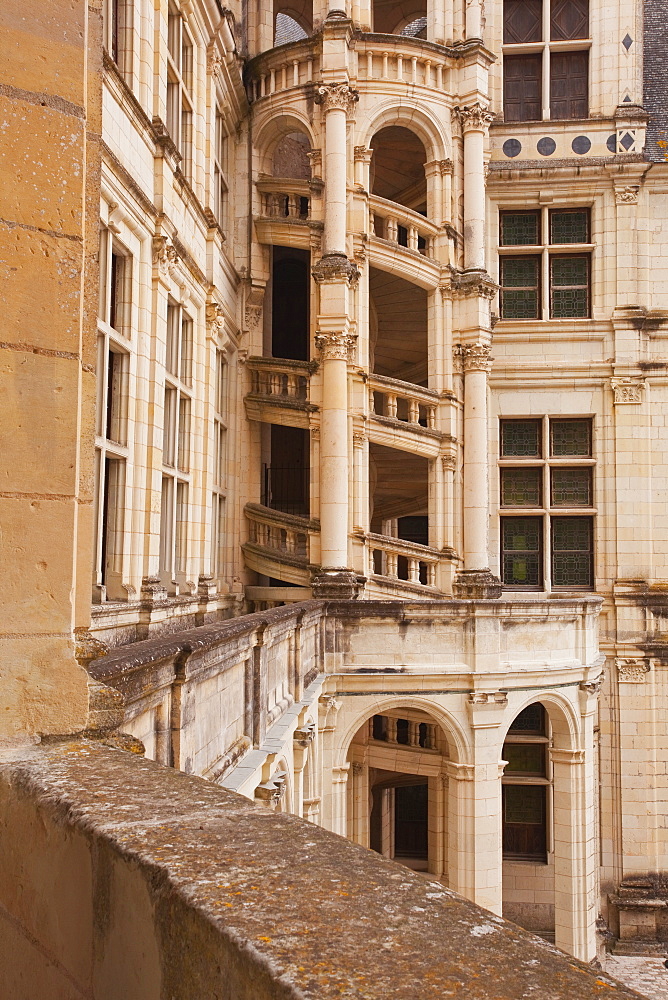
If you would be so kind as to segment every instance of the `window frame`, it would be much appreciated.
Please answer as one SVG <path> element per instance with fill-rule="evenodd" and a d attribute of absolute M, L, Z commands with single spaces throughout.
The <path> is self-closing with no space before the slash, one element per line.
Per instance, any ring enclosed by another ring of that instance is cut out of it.
<path fill-rule="evenodd" d="M 524 210 L 504 207 L 499 209 L 498 242 L 499 264 L 499 316 L 501 322 L 529 322 L 544 321 L 571 322 L 583 320 L 591 321 L 593 300 L 592 280 L 596 246 L 592 239 L 592 205 L 574 206 L 570 204 L 565 206 L 553 205 Z M 504 260 L 539 258 L 536 315 L 532 317 L 516 317 L 504 315 L 504 292 L 513 290 L 513 286 L 503 286 Z M 586 288 L 586 315 L 566 316 L 554 315 L 553 302 L 554 288 L 568 287 L 552 285 L 553 261 L 557 259 L 587 259 L 587 284 L 572 287 Z M 528 214 L 539 213 L 538 233 L 540 242 L 536 244 L 513 244 L 503 243 L 503 223 L 505 216 Z M 574 243 L 552 243 L 552 218 L 554 214 L 586 213 L 588 242 Z"/>
<path fill-rule="evenodd" d="M 176 148 L 182 157 L 180 168 L 187 180 L 192 180 L 194 145 L 193 141 L 195 105 L 194 99 L 196 50 L 195 42 L 181 10 L 173 0 L 169 0 L 166 57 L 167 66 L 166 93 L 166 127 Z M 189 58 L 183 54 L 189 51 Z"/>
<path fill-rule="evenodd" d="M 499 525 L 500 574 L 504 590 L 519 592 L 589 593 L 596 589 L 595 561 L 596 493 L 596 458 L 594 454 L 594 417 L 585 415 L 556 414 L 539 417 L 505 416 L 499 419 L 498 498 Z M 585 586 L 555 584 L 554 520 L 559 518 L 586 519 L 589 526 L 589 584 Z M 540 579 L 538 584 L 510 583 L 504 580 L 505 557 L 507 553 L 504 536 L 504 521 L 514 518 L 535 518 L 541 521 L 541 543 L 538 551 Z M 502 481 L 505 469 L 542 469 L 541 504 L 533 506 L 503 504 Z M 589 504 L 573 505 L 553 504 L 552 485 L 552 472 L 559 469 L 570 470 L 589 469 Z M 552 443 L 552 429 L 557 422 L 572 421 L 587 421 L 589 428 L 589 455 L 554 455 Z M 503 453 L 503 424 L 515 420 L 523 422 L 539 421 L 539 455 L 508 455 Z"/>
<path fill-rule="evenodd" d="M 115 64 L 123 77 L 127 80 L 132 73 L 133 55 L 133 18 L 134 6 L 131 0 L 103 0 L 102 16 L 103 20 L 103 44 L 106 52 Z"/>
<path fill-rule="evenodd" d="M 537 119 L 524 119 L 504 118 L 508 123 L 516 123 L 520 121 L 575 121 L 588 119 L 590 113 L 591 71 L 591 58 L 589 54 L 592 47 L 592 34 L 591 30 L 592 12 L 590 3 L 588 13 L 588 37 L 562 40 L 552 38 L 552 0 L 542 0 L 541 27 L 541 39 L 527 42 L 502 42 L 502 58 L 517 56 L 541 56 L 541 80 L 540 93 L 541 117 Z M 583 52 L 588 54 L 587 65 L 587 92 L 586 96 L 587 112 L 583 118 L 558 118 L 552 115 L 552 93 L 551 54 Z M 503 9 L 503 36 L 504 40 L 506 20 L 504 2 Z M 503 77 L 504 103 L 504 117 L 506 112 L 505 91 L 505 72 Z"/>

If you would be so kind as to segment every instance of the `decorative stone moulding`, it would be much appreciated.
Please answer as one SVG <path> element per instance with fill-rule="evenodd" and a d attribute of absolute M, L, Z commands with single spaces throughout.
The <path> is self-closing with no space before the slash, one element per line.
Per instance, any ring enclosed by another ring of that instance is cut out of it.
<path fill-rule="evenodd" d="M 469 693 L 468 702 L 471 706 L 502 706 L 506 705 L 508 700 L 507 693 L 502 691 L 488 692 L 473 691 Z"/>
<path fill-rule="evenodd" d="M 331 110 L 344 110 L 348 118 L 353 116 L 356 104 L 359 100 L 359 92 L 351 87 L 346 83 L 320 84 L 316 90 L 315 103 L 321 105 L 326 113 Z"/>
<path fill-rule="evenodd" d="M 615 660 L 619 683 L 644 683 L 650 670 L 650 664 L 645 658 L 617 657 Z"/>
<path fill-rule="evenodd" d="M 179 260 L 179 256 L 175 247 L 171 244 L 166 236 L 162 235 L 158 235 L 153 238 L 153 264 L 163 276 L 173 275 L 176 266 Z"/>
<path fill-rule="evenodd" d="M 344 254 L 340 253 L 331 253 L 323 256 L 312 268 L 312 275 L 316 283 L 346 280 L 351 286 L 358 282 L 360 275 L 359 267 Z"/>
<path fill-rule="evenodd" d="M 639 189 L 639 185 L 627 185 L 629 186 L 615 187 L 615 198 L 617 204 L 637 204 L 638 200 Z"/>
<path fill-rule="evenodd" d="M 315 344 L 317 349 L 321 354 L 323 360 L 335 360 L 350 361 L 352 358 L 357 339 L 357 335 L 351 334 L 326 333 L 328 334 L 318 333 L 315 337 Z"/>
<path fill-rule="evenodd" d="M 628 377 L 626 378 L 615 378 L 611 379 L 610 383 L 614 396 L 614 404 L 638 404 L 643 402 L 643 394 L 645 387 L 645 380 Z"/>
<path fill-rule="evenodd" d="M 464 133 L 468 131 L 481 131 L 486 133 L 490 125 L 494 120 L 495 116 L 477 101 L 474 105 L 468 106 L 457 107 L 455 111 Z"/>

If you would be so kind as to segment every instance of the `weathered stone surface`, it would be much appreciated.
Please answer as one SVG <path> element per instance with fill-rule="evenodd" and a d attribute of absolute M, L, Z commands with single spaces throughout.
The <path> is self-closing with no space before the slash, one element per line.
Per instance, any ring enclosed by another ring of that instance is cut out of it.
<path fill-rule="evenodd" d="M 0 958 L 8 997 L 33 995 L 29 984 L 47 979 L 45 954 L 72 991 L 56 991 L 51 995 L 185 999 L 197 996 L 233 1000 L 358 998 L 364 1000 L 461 997 L 470 1000 L 632 998 L 637 994 L 449 891 L 350 842 L 297 819 L 257 808 L 240 796 L 124 752 L 83 740 L 39 746 L 5 758 L 0 766 L 0 817 L 4 851 L 0 884 L 13 933 L 0 935 Z"/>

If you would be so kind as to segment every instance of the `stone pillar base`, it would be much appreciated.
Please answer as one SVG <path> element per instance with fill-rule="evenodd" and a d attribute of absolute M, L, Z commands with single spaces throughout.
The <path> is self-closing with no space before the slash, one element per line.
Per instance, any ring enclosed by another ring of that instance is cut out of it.
<path fill-rule="evenodd" d="M 483 570 L 463 570 L 459 572 L 455 580 L 453 589 L 455 597 L 462 600 L 471 599 L 496 599 L 501 597 L 502 587 L 500 580 L 487 569 Z"/>
<path fill-rule="evenodd" d="M 350 571 L 341 569 L 341 570 L 322 571 L 313 577 L 311 585 L 313 598 L 331 600 L 356 600 L 366 581 L 366 577 L 361 577 Z"/>

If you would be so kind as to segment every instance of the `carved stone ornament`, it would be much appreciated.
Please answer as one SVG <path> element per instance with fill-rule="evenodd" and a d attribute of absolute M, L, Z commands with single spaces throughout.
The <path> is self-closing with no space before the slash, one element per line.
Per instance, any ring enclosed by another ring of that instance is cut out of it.
<path fill-rule="evenodd" d="M 442 455 L 441 460 L 442 468 L 444 472 L 448 472 L 455 471 L 457 467 L 457 459 L 455 455 Z"/>
<path fill-rule="evenodd" d="M 628 185 L 630 186 L 615 187 L 615 198 L 617 204 L 637 204 L 638 200 L 639 186 Z"/>
<path fill-rule="evenodd" d="M 351 117 L 355 109 L 355 105 L 359 100 L 359 92 L 355 90 L 345 83 L 333 83 L 331 84 L 323 84 L 317 87 L 315 99 L 315 103 L 322 105 L 325 111 L 336 110 L 343 110 L 349 118 Z"/>
<path fill-rule="evenodd" d="M 319 726 L 321 730 L 334 730 L 338 713 L 342 705 L 342 701 L 338 699 L 333 695 L 321 695 L 319 699 Z"/>
<path fill-rule="evenodd" d="M 162 235 L 153 237 L 153 264 L 163 276 L 167 276 L 171 274 L 179 259 L 178 254 L 175 248 L 169 241 L 167 237 Z"/>
<path fill-rule="evenodd" d="M 443 285 L 442 288 L 448 290 L 451 297 L 466 298 L 476 296 L 492 300 L 499 287 L 492 279 L 486 271 L 482 270 L 458 271 L 451 269 L 450 274 L 450 286 Z M 446 297 L 445 292 L 441 292 Z"/>
<path fill-rule="evenodd" d="M 463 131 L 465 133 L 469 131 L 480 131 L 486 133 L 491 123 L 494 119 L 494 115 L 490 112 L 478 102 L 470 106 L 463 106 L 455 109 Z"/>
<path fill-rule="evenodd" d="M 370 162 L 373 154 L 373 149 L 361 145 L 359 146 L 354 146 L 354 157 L 355 161 L 359 161 Z"/>
<path fill-rule="evenodd" d="M 315 344 L 317 349 L 321 354 L 323 361 L 332 360 L 337 360 L 348 361 L 352 360 L 353 353 L 358 336 L 351 334 L 345 334 L 329 333 L 327 334 L 317 334 L 315 338 Z"/>
<path fill-rule="evenodd" d="M 614 404 L 638 404 L 643 402 L 643 393 L 645 386 L 645 380 L 628 377 L 626 378 L 613 378 L 610 383 L 614 394 Z"/>
<path fill-rule="evenodd" d="M 213 45 L 209 47 L 207 54 L 207 73 L 210 75 L 215 75 L 220 72 L 223 62 L 223 57 L 219 50 Z"/>
<path fill-rule="evenodd" d="M 448 159 L 439 160 L 439 167 L 441 175 L 444 176 L 453 174 L 454 167 L 452 159 Z"/>
<path fill-rule="evenodd" d="M 296 729 L 293 735 L 294 742 L 300 747 L 304 749 L 308 748 L 314 740 L 316 735 L 316 726 L 313 721 L 309 721 L 308 723 Z"/>
<path fill-rule="evenodd" d="M 276 772 L 269 780 L 258 785 L 255 790 L 255 798 L 262 800 L 271 805 L 278 803 L 285 793 L 286 787 L 286 779 L 287 775 L 283 772 Z"/>
<path fill-rule="evenodd" d="M 312 174 L 317 175 L 317 171 L 322 167 L 322 153 L 321 149 L 312 149 L 307 155 L 311 165 Z"/>
<path fill-rule="evenodd" d="M 579 688 L 584 693 L 590 696 L 598 696 L 606 673 L 602 672 L 594 679 L 580 682 Z"/>
<path fill-rule="evenodd" d="M 364 446 L 366 439 L 366 434 L 359 432 L 355 432 L 353 435 L 353 445 L 355 448 L 362 449 Z"/>
<path fill-rule="evenodd" d="M 338 281 L 345 280 L 352 285 L 356 284 L 360 276 L 359 267 L 343 253 L 325 254 L 312 268 L 312 275 L 317 284 L 326 281 Z"/>
<path fill-rule="evenodd" d="M 474 692 L 469 693 L 468 700 L 469 704 L 473 706 L 484 706 L 491 705 L 502 706 L 507 704 L 507 693 L 499 691 L 495 692 Z"/>
<path fill-rule="evenodd" d="M 620 683 L 644 683 L 650 670 L 650 664 L 643 658 L 619 657 L 615 660 L 617 671 L 618 679 Z"/>
<path fill-rule="evenodd" d="M 364 763 L 356 762 L 352 762 L 351 767 L 352 774 L 357 777 L 360 777 L 364 773 L 365 769 Z"/>
<path fill-rule="evenodd" d="M 478 371 L 488 373 L 491 371 L 492 363 L 490 356 L 492 346 L 488 343 L 478 342 L 478 343 L 466 345 L 461 345 L 461 359 L 464 372 Z"/>
<path fill-rule="evenodd" d="M 259 328 L 259 326 L 262 314 L 262 306 L 246 304 L 244 313 L 246 330 L 255 331 Z"/>
<path fill-rule="evenodd" d="M 214 336 L 218 336 L 223 335 L 225 323 L 222 307 L 217 302 L 211 302 L 206 304 L 206 324 L 209 335 Z"/>

